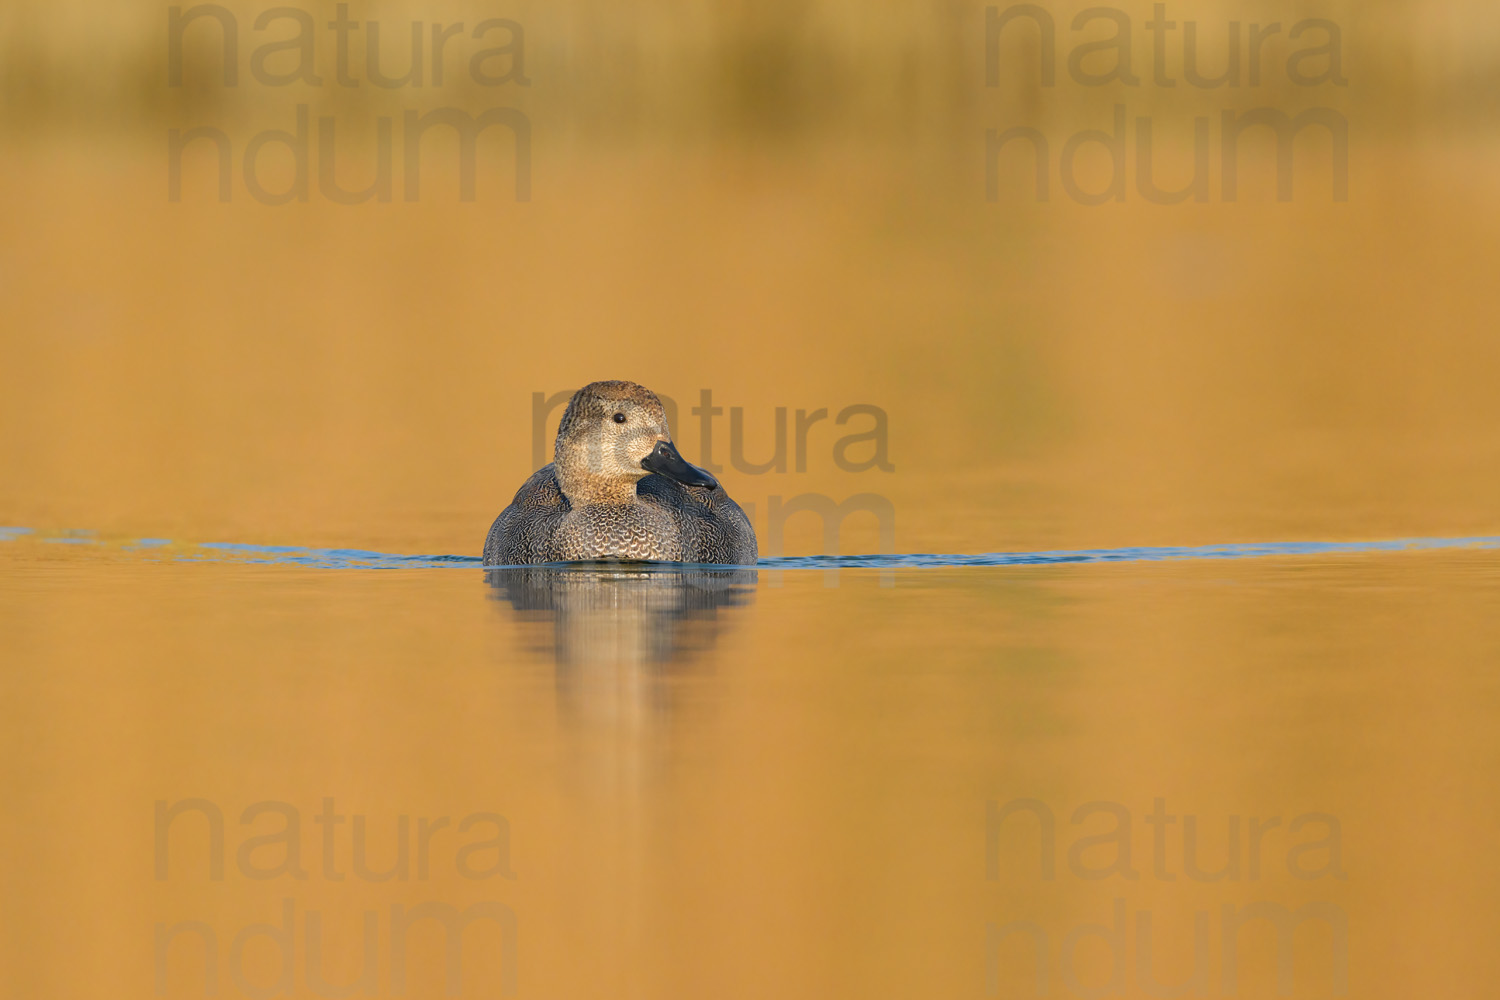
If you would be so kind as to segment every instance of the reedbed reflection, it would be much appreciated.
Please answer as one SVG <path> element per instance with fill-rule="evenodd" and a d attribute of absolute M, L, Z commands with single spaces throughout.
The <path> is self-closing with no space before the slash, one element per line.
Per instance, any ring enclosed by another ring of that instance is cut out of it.
<path fill-rule="evenodd" d="M 746 606 L 753 600 L 758 571 L 751 568 L 710 568 L 621 563 L 582 563 L 565 566 L 540 566 L 488 569 L 485 575 L 497 598 L 508 602 L 523 621 L 551 625 L 550 648 L 559 666 L 618 665 L 670 665 L 712 648 L 727 622 L 726 610 Z M 550 643 L 539 634 L 537 644 L 545 650 Z"/>

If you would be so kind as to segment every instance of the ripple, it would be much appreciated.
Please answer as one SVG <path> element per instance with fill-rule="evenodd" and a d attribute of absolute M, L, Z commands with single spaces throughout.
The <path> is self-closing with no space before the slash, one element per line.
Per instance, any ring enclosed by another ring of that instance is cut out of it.
<path fill-rule="evenodd" d="M 757 562 L 758 568 L 793 570 L 942 568 L 1148 562 L 1183 560 L 1229 560 L 1286 556 L 1348 555 L 1439 550 L 1500 548 L 1500 536 L 1424 537 L 1348 542 L 1307 541 L 1018 552 L 955 554 L 916 553 L 766 557 Z M 0 527 L 0 543 L 26 537 L 46 543 L 95 545 L 151 554 L 166 561 L 234 561 L 340 569 L 478 568 L 483 564 L 479 556 L 387 553 L 361 549 L 266 545 L 227 542 L 179 543 L 158 537 L 108 543 L 86 530 L 40 534 L 26 527 Z"/>

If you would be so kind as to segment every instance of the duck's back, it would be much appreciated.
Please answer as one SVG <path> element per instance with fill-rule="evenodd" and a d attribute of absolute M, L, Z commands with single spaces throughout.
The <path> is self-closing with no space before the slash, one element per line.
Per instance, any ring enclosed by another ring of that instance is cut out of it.
<path fill-rule="evenodd" d="M 747 517 L 724 490 L 687 487 L 658 475 L 645 476 L 637 485 L 636 511 L 573 509 L 559 487 L 552 463 L 532 475 L 493 524 L 484 547 L 483 562 L 488 565 L 520 565 L 603 557 L 606 551 L 579 544 L 582 538 L 608 538 L 623 531 L 634 537 L 638 521 L 651 525 L 649 545 L 640 550 L 640 559 L 725 564 L 753 564 L 757 557 L 756 537 Z M 623 551 L 636 552 L 633 544 Z"/>

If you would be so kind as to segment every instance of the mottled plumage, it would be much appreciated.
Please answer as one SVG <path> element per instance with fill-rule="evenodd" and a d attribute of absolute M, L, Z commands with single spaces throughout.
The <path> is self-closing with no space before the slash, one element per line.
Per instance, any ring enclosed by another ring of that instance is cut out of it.
<path fill-rule="evenodd" d="M 482 554 L 485 565 L 514 565 L 604 559 L 752 565 L 757 559 L 757 542 L 747 516 L 710 475 L 685 463 L 670 442 L 664 410 L 654 394 L 633 382 L 597 382 L 575 393 L 561 421 L 553 461 L 531 476 L 492 525 Z"/>

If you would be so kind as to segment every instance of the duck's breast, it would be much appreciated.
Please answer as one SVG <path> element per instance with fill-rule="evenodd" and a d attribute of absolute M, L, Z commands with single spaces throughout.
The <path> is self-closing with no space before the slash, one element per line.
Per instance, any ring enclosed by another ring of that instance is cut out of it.
<path fill-rule="evenodd" d="M 681 540 L 683 562 L 748 565 L 757 562 L 758 546 L 753 527 L 744 512 L 722 487 L 714 489 L 685 486 L 653 474 L 641 480 L 638 492 L 643 501 L 657 505 L 670 514 Z"/>
<path fill-rule="evenodd" d="M 554 539 L 563 560 L 616 559 L 685 562 L 681 531 L 669 512 L 654 504 L 638 501 L 621 504 L 591 504 L 573 509 L 560 523 Z"/>

